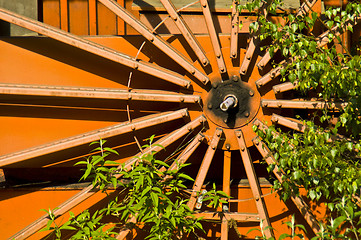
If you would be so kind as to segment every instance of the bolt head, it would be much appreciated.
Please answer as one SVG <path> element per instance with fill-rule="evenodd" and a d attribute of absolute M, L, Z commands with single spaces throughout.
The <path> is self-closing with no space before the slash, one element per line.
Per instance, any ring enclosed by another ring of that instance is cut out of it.
<path fill-rule="evenodd" d="M 239 77 L 237 75 L 233 75 L 232 78 L 232 79 L 234 82 L 238 82 L 239 81 Z"/>
<path fill-rule="evenodd" d="M 208 104 L 208 109 L 212 109 L 212 107 L 213 107 L 211 103 Z"/>
<path fill-rule="evenodd" d="M 245 117 L 249 117 L 250 113 L 249 115 L 249 112 L 246 112 L 244 113 Z"/>
<path fill-rule="evenodd" d="M 254 92 L 251 90 L 250 89 L 249 94 L 251 97 L 254 96 Z"/>
<path fill-rule="evenodd" d="M 229 150 L 230 150 L 230 144 L 227 143 L 225 146 L 226 149 Z"/>

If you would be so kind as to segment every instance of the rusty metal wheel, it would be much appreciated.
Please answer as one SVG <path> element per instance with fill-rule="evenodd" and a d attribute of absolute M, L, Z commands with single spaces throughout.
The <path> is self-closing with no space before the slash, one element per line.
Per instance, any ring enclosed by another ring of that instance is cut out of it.
<path fill-rule="evenodd" d="M 106 37 L 75 35 L 77 24 L 58 21 L 61 29 L 19 15 L 4 9 L 0 9 L 0 19 L 29 29 L 43 36 L 24 38 L 1 38 L 0 70 L 1 124 L 8 127 L 3 129 L 0 165 L 5 174 L 6 184 L 19 185 L 19 181 L 39 184 L 49 180 L 51 185 L 60 181 L 75 181 L 79 176 L 79 169 L 73 167 L 74 163 L 89 153 L 88 144 L 101 138 L 108 139 L 108 144 L 121 154 L 116 160 L 130 165 L 136 161 L 134 157 L 150 135 L 155 134 L 159 144 L 167 148 L 166 153 L 157 147 L 153 149 L 169 162 L 169 153 L 176 153 L 173 158 L 193 164 L 186 171 L 195 178 L 188 205 L 192 209 L 197 208 L 197 215 L 220 224 L 208 226 L 207 236 L 224 239 L 234 239 L 239 231 L 243 234 L 263 221 L 264 226 L 278 225 L 298 209 L 313 231 L 319 231 L 313 215 L 300 197 L 291 197 L 296 208 L 288 208 L 272 193 L 266 180 L 260 186 L 259 177 L 269 178 L 262 161 L 271 164 L 275 161 L 264 144 L 251 129 L 255 125 L 264 129 L 269 124 L 276 123 L 291 129 L 303 131 L 302 124 L 293 118 L 295 109 L 318 109 L 323 107 L 323 103 L 309 100 L 292 99 L 288 93 L 296 87 L 290 83 L 281 83 L 278 78 L 281 67 L 273 69 L 269 63 L 271 59 L 269 53 L 261 52 L 257 38 L 248 34 L 248 24 L 239 31 L 237 23 L 241 17 L 235 10 L 236 0 L 229 19 L 216 7 L 212 12 L 207 0 L 201 0 L 184 7 L 167 0 L 161 0 L 162 6 L 149 7 L 152 11 L 141 11 L 140 20 L 132 15 L 130 10 L 113 0 L 98 0 L 98 9 L 114 13 L 114 19 L 121 19 L 139 35 L 110 36 Z M 198 194 L 209 182 L 216 182 L 225 192 L 233 197 L 229 202 L 213 212 L 198 202 Z M 102 197 L 94 192 L 91 186 L 85 188 L 60 205 L 54 213 L 59 217 L 70 210 L 80 211 L 99 201 Z M 45 225 L 48 219 L 44 216 L 32 223 L 37 218 L 36 214 L 11 229 L 23 229 L 14 235 L 14 239 L 28 238 Z M 306 14 L 309 7 L 318 2 L 314 0 L 300 6 L 298 12 Z M 66 5 L 67 15 L 76 14 L 77 9 Z M 228 229 L 233 220 L 237 223 L 236 232 Z M 88 0 L 90 20 L 92 7 L 97 2 Z M 97 29 L 89 20 L 89 35 Z M 160 33 L 168 27 L 169 34 L 156 34 L 154 28 Z M 281 174 L 275 171 L 275 177 L 281 180 Z M 274 233 L 270 229 L 266 234 L 270 238 Z M 79 0 L 68 3 L 79 4 Z M 226 26 L 229 30 L 220 30 Z"/>

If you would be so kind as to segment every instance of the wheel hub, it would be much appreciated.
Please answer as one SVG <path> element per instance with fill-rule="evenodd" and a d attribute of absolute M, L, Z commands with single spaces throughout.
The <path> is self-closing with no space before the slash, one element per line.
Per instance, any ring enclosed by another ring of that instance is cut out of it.
<path fill-rule="evenodd" d="M 247 83 L 240 81 L 238 76 L 233 76 L 230 80 L 222 81 L 213 81 L 211 90 L 209 91 L 205 101 L 205 107 L 204 111 L 207 117 L 215 124 L 221 127 L 233 129 L 241 127 L 249 122 L 254 118 L 258 111 L 260 101 L 260 97 L 257 91 L 254 91 Z"/>

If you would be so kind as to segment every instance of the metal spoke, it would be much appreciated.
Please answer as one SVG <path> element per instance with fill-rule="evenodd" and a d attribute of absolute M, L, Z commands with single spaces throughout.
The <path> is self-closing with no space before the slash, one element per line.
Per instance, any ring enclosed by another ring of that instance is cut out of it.
<path fill-rule="evenodd" d="M 148 40 L 171 58 L 186 70 L 193 75 L 199 80 L 203 83 L 206 84 L 209 80 L 207 76 L 196 68 L 195 68 L 193 63 L 186 58 L 176 49 L 162 38 L 151 31 L 140 21 L 133 16 L 128 11 L 113 0 L 99 0 L 102 4 L 108 8 L 113 12 L 125 22 L 131 26 Z"/>
<path fill-rule="evenodd" d="M 97 88 L 75 87 L 56 86 L 34 85 L 10 84 L 4 83 L 0 83 L 0 94 L 7 95 L 20 95 L 37 96 L 60 97 L 87 98 L 114 99 L 144 101 L 178 102 L 191 103 L 199 103 L 201 99 L 199 95 L 195 95 L 177 94 L 164 91 L 159 91 L 136 89 L 128 90 L 113 88 Z"/>
<path fill-rule="evenodd" d="M 296 81 L 292 83 L 290 82 L 286 82 L 279 84 L 273 86 L 273 90 L 276 94 L 292 90 L 297 88 L 298 86 L 298 82 Z"/>
<path fill-rule="evenodd" d="M 296 131 L 304 132 L 306 128 L 306 126 L 296 119 L 291 118 L 287 118 L 276 114 L 272 114 L 272 118 L 271 120 L 276 123 L 287 127 L 291 129 L 298 130 Z"/>
<path fill-rule="evenodd" d="M 198 147 L 203 140 L 204 139 L 204 135 L 202 133 L 198 133 L 196 137 L 193 139 L 191 143 L 187 145 L 187 146 L 177 158 L 171 165 L 168 170 L 172 171 L 173 170 L 177 170 L 179 165 L 184 164 L 193 153 Z"/>
<path fill-rule="evenodd" d="M 231 219 L 236 220 L 234 221 L 239 221 L 246 222 L 244 221 L 251 222 L 258 222 L 260 221 L 259 214 L 253 213 L 237 213 L 229 212 L 231 213 L 219 212 L 202 212 L 200 213 L 195 213 L 194 216 L 198 218 L 202 217 L 203 219 L 210 220 L 219 220 L 223 217 L 230 220 Z"/>
<path fill-rule="evenodd" d="M 239 3 L 238 0 L 233 0 L 232 8 L 231 23 L 231 31 L 230 50 L 230 54 L 231 58 L 237 58 L 238 48 L 238 41 L 239 23 L 239 13 L 238 8 L 237 8 Z"/>
<path fill-rule="evenodd" d="M 137 70 L 157 77 L 172 83 L 185 87 L 190 87 L 191 82 L 187 80 L 181 75 L 177 73 L 158 66 L 153 64 L 134 59 L 132 57 L 119 52 L 112 49 L 85 39 L 35 20 L 25 17 L 4 9 L 0 7 L 0 19 L 20 26 L 43 35 L 94 54 L 105 58 Z"/>
<path fill-rule="evenodd" d="M 262 107 L 275 108 L 283 108 L 304 109 L 326 109 L 324 108 L 331 109 L 342 109 L 346 107 L 348 103 L 342 102 L 335 102 L 315 101 L 295 100 L 274 100 L 262 99 L 261 101 L 261 105 Z"/>
<path fill-rule="evenodd" d="M 251 158 L 250 154 L 246 145 L 246 142 L 242 131 L 238 129 L 235 133 L 237 137 L 241 155 L 242 159 L 253 195 L 255 199 L 258 213 L 263 222 L 264 226 L 268 229 L 265 232 L 267 238 L 274 237 L 273 231 L 271 229 L 271 223 L 269 217 L 264 200 L 262 197 L 262 193 L 256 174 Z"/>
<path fill-rule="evenodd" d="M 138 161 L 140 156 L 147 154 L 151 152 L 160 152 L 163 148 L 168 146 L 186 134 L 191 130 L 199 126 L 205 122 L 206 118 L 202 115 L 189 123 L 167 135 L 156 142 L 150 147 L 146 149 L 141 153 L 139 153 L 134 157 L 126 162 L 123 169 L 129 171 L 132 165 L 133 164 Z M 54 216 L 57 218 L 70 210 L 93 195 L 98 191 L 98 189 L 94 189 L 92 185 L 90 185 L 57 207 L 53 212 Z M 19 232 L 14 235 L 9 239 L 17 240 L 24 239 L 32 235 L 46 225 L 48 221 L 48 214 L 43 216 Z M 115 176 L 119 178 L 123 175 L 119 174 Z M 104 193 L 103 195 L 105 198 L 106 196 Z"/>
<path fill-rule="evenodd" d="M 168 13 L 186 40 L 197 56 L 201 63 L 205 66 L 209 64 L 209 61 L 203 49 L 199 43 L 186 23 L 178 12 L 173 4 L 170 0 L 161 0 L 161 2 Z"/>
<path fill-rule="evenodd" d="M 217 128 L 213 136 L 209 146 L 205 155 L 198 173 L 194 184 L 190 199 L 188 203 L 188 207 L 192 210 L 194 209 L 196 203 L 196 199 L 198 194 L 201 189 L 207 174 L 217 147 L 220 139 L 223 132 L 223 130 L 219 128 Z"/>
<path fill-rule="evenodd" d="M 293 194 L 292 193 L 291 198 L 291 199 L 304 217 L 307 222 L 314 232 L 316 234 L 320 231 L 320 227 L 317 220 L 312 214 L 306 203 L 304 202 L 302 198 Z M 259 137 L 257 137 L 253 139 L 253 143 L 264 158 L 268 165 L 274 165 L 276 162 L 272 154 L 272 153 L 265 144 L 265 143 L 260 140 Z M 282 178 L 283 174 L 278 168 L 276 165 L 273 169 L 273 172 L 281 184 L 283 182 Z"/>
<path fill-rule="evenodd" d="M 212 17 L 212 14 L 209 7 L 208 0 L 200 0 L 200 1 L 202 8 L 203 13 L 208 30 L 209 36 L 210 37 L 214 52 L 216 57 L 217 63 L 219 70 L 220 73 L 226 73 L 227 71 L 222 52 L 221 47 L 217 33 L 214 24 Z"/>
<path fill-rule="evenodd" d="M 240 68 L 240 74 L 245 75 L 247 71 L 252 58 L 256 47 L 256 43 L 258 45 L 259 42 L 257 37 L 256 36 L 252 36 L 250 39 L 248 47 L 246 52 L 245 57 L 243 60 L 242 64 Z"/>
<path fill-rule="evenodd" d="M 181 110 L 150 115 L 146 117 L 133 120 L 132 122 L 123 123 L 100 129 L 71 137 L 39 146 L 21 151 L 6 155 L 0 156 L 0 167 L 12 164 L 30 159 L 58 151 L 88 143 L 98 140 L 101 138 L 103 139 L 122 134 L 136 130 L 156 125 L 167 122 L 184 117 L 188 115 L 188 111 L 185 109 L 181 109 Z"/>
<path fill-rule="evenodd" d="M 279 66 L 273 69 L 258 80 L 255 83 L 258 88 L 266 84 L 277 77 L 281 74 L 281 69 L 283 69 L 285 67 L 286 63 L 286 61 L 281 62 L 282 66 Z"/>

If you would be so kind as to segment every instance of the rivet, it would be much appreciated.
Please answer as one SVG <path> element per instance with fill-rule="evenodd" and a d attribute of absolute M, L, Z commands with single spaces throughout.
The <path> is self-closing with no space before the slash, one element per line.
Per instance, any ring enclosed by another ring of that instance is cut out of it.
<path fill-rule="evenodd" d="M 226 71 L 225 70 L 223 66 L 220 66 L 221 73 L 222 72 Z"/>
<path fill-rule="evenodd" d="M 219 53 L 215 56 L 218 58 L 222 57 L 221 56 Z"/>
<path fill-rule="evenodd" d="M 239 132 L 237 132 L 236 135 L 239 139 L 241 137 L 241 133 Z"/>
<path fill-rule="evenodd" d="M 217 146 L 213 145 L 210 147 L 214 150 L 216 147 Z"/>
<path fill-rule="evenodd" d="M 274 122 L 278 123 L 279 119 L 276 117 L 274 117 L 273 120 Z"/>
<path fill-rule="evenodd" d="M 230 150 L 230 144 L 227 143 L 225 146 L 226 149 L 229 150 Z"/>
<path fill-rule="evenodd" d="M 259 145 L 259 140 L 256 140 L 254 141 L 255 145 Z"/>
<path fill-rule="evenodd" d="M 251 56 L 247 55 L 246 58 L 248 60 L 252 59 L 251 58 Z"/>
<path fill-rule="evenodd" d="M 277 104 L 278 107 L 282 107 L 282 105 L 279 101 Z"/>
<path fill-rule="evenodd" d="M 245 151 L 245 147 L 243 145 L 241 148 L 241 151 Z"/>
<path fill-rule="evenodd" d="M 263 68 L 264 66 L 264 64 L 262 62 L 260 65 L 260 68 Z"/>
<path fill-rule="evenodd" d="M 243 70 L 240 71 L 242 72 L 243 74 L 247 71 L 243 69 Z"/>
<path fill-rule="evenodd" d="M 257 121 L 254 123 L 257 127 L 260 126 L 260 122 L 258 121 Z"/>
<path fill-rule="evenodd" d="M 136 129 L 135 125 L 132 125 L 131 128 L 133 131 Z"/>
<path fill-rule="evenodd" d="M 275 77 L 275 73 L 273 71 L 271 74 L 271 78 L 274 78 Z"/>
<path fill-rule="evenodd" d="M 190 74 L 195 74 L 195 69 L 193 67 L 190 72 L 192 73 Z"/>
<path fill-rule="evenodd" d="M 204 65 L 208 64 L 208 61 L 205 57 L 202 61 L 203 65 Z"/>
<path fill-rule="evenodd" d="M 154 37 L 152 35 L 152 38 L 151 36 L 149 40 L 152 42 L 154 41 Z"/>
<path fill-rule="evenodd" d="M 192 127 L 190 126 L 188 126 L 187 129 L 188 131 L 192 131 Z"/>
<path fill-rule="evenodd" d="M 261 104 L 264 106 L 265 107 L 269 106 L 268 105 L 268 103 L 265 102 Z"/>
<path fill-rule="evenodd" d="M 194 101 L 195 103 L 199 102 L 199 98 L 195 98 Z"/>
<path fill-rule="evenodd" d="M 138 63 L 135 63 L 134 65 L 134 69 L 138 69 L 139 66 Z"/>
<path fill-rule="evenodd" d="M 278 87 L 274 87 L 274 91 L 277 93 L 281 92 L 280 91 L 280 89 Z"/>
<path fill-rule="evenodd" d="M 244 116 L 245 114 L 245 117 L 249 117 L 250 113 L 249 115 L 249 112 L 245 112 Z"/>
<path fill-rule="evenodd" d="M 184 97 L 181 97 L 180 100 L 182 102 L 184 102 Z"/>
<path fill-rule="evenodd" d="M 250 96 L 254 96 L 254 92 L 250 90 L 249 93 Z"/>
<path fill-rule="evenodd" d="M 198 138 L 198 141 L 201 142 L 203 141 L 203 137 Z"/>
<path fill-rule="evenodd" d="M 181 115 L 183 116 L 181 117 L 185 117 L 187 114 L 184 110 Z"/>
<path fill-rule="evenodd" d="M 205 78 L 203 79 L 203 83 L 205 83 L 209 80 L 206 78 Z"/>
<path fill-rule="evenodd" d="M 216 136 L 219 137 L 220 137 L 221 133 L 220 135 L 220 132 L 217 132 Z"/>
<path fill-rule="evenodd" d="M 236 75 L 233 75 L 232 78 L 233 81 L 237 82 L 239 79 L 240 78 Z"/>
<path fill-rule="evenodd" d="M 209 109 L 213 109 L 211 108 L 213 107 L 211 103 L 209 103 L 208 106 Z"/>
<path fill-rule="evenodd" d="M 184 85 L 184 87 L 189 88 L 190 84 L 190 82 L 185 82 Z"/>
<path fill-rule="evenodd" d="M 132 99 L 132 95 L 130 94 L 128 94 L 128 100 L 131 100 Z"/>
<path fill-rule="evenodd" d="M 235 57 L 236 55 L 236 53 L 234 52 L 232 52 L 232 56 Z"/>

